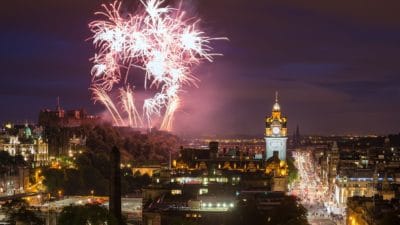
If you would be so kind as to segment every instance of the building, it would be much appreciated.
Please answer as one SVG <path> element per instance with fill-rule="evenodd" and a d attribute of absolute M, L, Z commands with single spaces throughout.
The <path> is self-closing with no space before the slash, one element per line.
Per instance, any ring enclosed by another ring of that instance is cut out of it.
<path fill-rule="evenodd" d="M 38 127 L 26 124 L 24 125 L 13 125 L 9 124 L 5 130 L 5 132 L 0 137 L 0 150 L 8 152 L 12 156 L 21 155 L 25 161 L 29 163 L 31 167 L 36 167 L 48 165 L 49 159 L 48 150 L 48 146 L 47 142 L 42 139 L 42 135 L 40 127 Z"/>
<path fill-rule="evenodd" d="M 265 141 L 253 139 L 249 141 L 244 141 L 240 139 L 226 140 L 220 140 L 222 147 L 218 141 L 210 140 L 207 147 L 204 141 L 190 144 L 188 148 L 181 147 L 178 157 L 171 161 L 169 168 L 132 168 L 136 172 L 152 174 L 152 184 L 143 189 L 143 202 L 149 202 L 144 206 L 143 217 L 143 224 L 169 224 L 176 217 L 200 224 L 226 224 L 235 207 L 246 205 L 248 201 L 254 202 L 259 210 L 265 212 L 276 209 L 287 199 L 286 193 L 288 186 L 288 167 L 286 161 L 287 137 L 286 117 L 282 117 L 277 95 L 272 110 L 272 115 L 266 118 Z"/>
<path fill-rule="evenodd" d="M 276 93 L 276 97 L 275 102 L 272 109 L 272 114 L 270 117 L 266 117 L 265 141 L 266 143 L 266 160 L 274 156 L 274 152 L 278 152 L 279 158 L 281 160 L 286 160 L 287 136 L 287 118 L 282 116 L 280 106 L 278 102 L 278 93 Z"/>
<path fill-rule="evenodd" d="M 81 151 L 86 142 L 86 138 L 79 129 L 82 126 L 90 124 L 96 124 L 100 123 L 100 116 L 93 116 L 88 114 L 85 109 L 79 109 L 65 110 L 58 104 L 55 110 L 44 109 L 39 112 L 38 125 L 44 128 L 43 137 L 49 145 L 49 154 L 52 158 L 62 156 L 67 156 L 72 157 Z"/>
<path fill-rule="evenodd" d="M 15 164 L 16 165 L 10 165 L 6 167 L 7 171 L 2 173 L 0 173 L 0 196 L 6 196 L 18 194 L 23 193 L 27 190 L 30 184 L 29 181 L 29 168 L 23 165 L 19 165 Z"/>
<path fill-rule="evenodd" d="M 339 162 L 339 149 L 336 141 L 335 141 L 332 146 L 331 150 L 327 155 L 327 177 L 329 189 L 332 190 L 335 183 L 336 178 L 338 174 L 337 170 Z"/>
<path fill-rule="evenodd" d="M 347 206 L 347 216 L 346 220 L 347 224 L 352 225 L 364 225 L 387 224 L 400 224 L 400 217 L 398 216 L 400 212 L 400 205 L 398 200 L 393 200 L 391 201 L 383 199 L 381 196 L 377 195 L 372 197 L 353 197 L 348 199 Z"/>
<path fill-rule="evenodd" d="M 261 172 L 265 171 L 265 160 L 261 158 L 256 158 L 238 150 L 239 149 L 234 149 L 228 152 L 220 152 L 218 142 L 210 142 L 208 148 L 181 148 L 178 159 L 173 161 L 172 164 L 173 168 L 177 169 L 213 171 L 214 170 L 226 170 L 230 171 L 251 172 Z"/>
<path fill-rule="evenodd" d="M 363 196 L 370 197 L 374 196 L 375 192 L 375 184 L 377 181 L 374 177 L 374 170 L 370 169 L 349 169 L 345 170 L 341 170 L 339 174 L 336 179 L 335 188 L 335 199 L 337 203 L 342 204 L 346 204 L 348 198 L 355 196 Z"/>
<path fill-rule="evenodd" d="M 96 116 L 92 116 L 87 113 L 85 109 L 79 109 L 65 110 L 60 106 L 59 101 L 55 110 L 44 109 L 39 112 L 39 116 L 38 121 L 39 125 L 45 127 L 77 127 L 83 124 L 88 123 L 99 122 L 100 117 Z"/>
<path fill-rule="evenodd" d="M 26 143 L 20 142 L 19 137 L 11 136 L 8 143 L 0 144 L 0 150 L 6 151 L 12 156 L 21 155 L 25 161 L 30 162 L 32 167 L 36 167 L 43 166 L 47 165 L 49 161 L 48 150 L 48 144 L 44 142 L 41 138 L 34 139 L 32 143 Z"/>

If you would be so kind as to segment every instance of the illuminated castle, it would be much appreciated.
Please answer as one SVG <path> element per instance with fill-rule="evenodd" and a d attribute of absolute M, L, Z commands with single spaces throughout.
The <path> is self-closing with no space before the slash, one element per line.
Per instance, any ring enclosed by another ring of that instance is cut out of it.
<path fill-rule="evenodd" d="M 286 160 L 287 126 L 287 118 L 281 115 L 281 110 L 280 106 L 278 102 L 278 92 L 276 92 L 276 96 L 275 103 L 272 109 L 272 114 L 269 118 L 267 115 L 265 122 L 266 122 L 265 136 L 266 146 L 266 158 L 267 160 L 274 156 L 278 156 L 280 160 Z"/>

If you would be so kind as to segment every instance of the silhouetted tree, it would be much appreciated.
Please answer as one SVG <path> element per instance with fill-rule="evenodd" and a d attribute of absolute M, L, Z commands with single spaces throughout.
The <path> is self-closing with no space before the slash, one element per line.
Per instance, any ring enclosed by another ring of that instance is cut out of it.
<path fill-rule="evenodd" d="M 276 207 L 269 210 L 262 210 L 259 208 L 257 200 L 251 198 L 244 202 L 240 202 L 237 206 L 232 212 L 232 216 L 229 217 L 227 224 L 238 225 L 248 224 L 257 225 L 265 225 L 269 224 L 278 225 L 290 224 L 297 225 L 308 225 L 307 218 L 306 219 L 307 211 L 302 205 L 298 203 L 296 198 L 291 196 L 286 196 L 279 206 L 274 206 Z"/>
<path fill-rule="evenodd" d="M 98 205 L 86 205 L 82 206 L 68 206 L 64 208 L 60 214 L 58 221 L 58 225 L 72 225 L 70 224 L 79 225 L 85 225 L 89 224 L 94 225 L 101 225 L 105 224 L 112 225 L 119 225 L 106 208 Z"/>
<path fill-rule="evenodd" d="M 44 181 L 43 179 L 43 184 L 47 187 L 47 191 L 51 193 L 53 195 L 57 195 L 57 193 L 59 190 L 63 190 L 65 186 L 64 171 L 59 169 L 50 168 L 43 170 Z"/>
<path fill-rule="evenodd" d="M 33 225 L 44 225 L 44 221 L 38 216 L 36 215 L 34 211 L 29 209 L 29 207 L 28 203 L 24 200 L 20 199 L 15 199 L 3 205 L 10 220 L 15 222 L 19 222 L 20 224 Z"/>

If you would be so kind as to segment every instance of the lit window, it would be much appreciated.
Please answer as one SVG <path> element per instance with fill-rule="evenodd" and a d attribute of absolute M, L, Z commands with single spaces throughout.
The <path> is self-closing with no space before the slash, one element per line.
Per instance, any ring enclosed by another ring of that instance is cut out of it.
<path fill-rule="evenodd" d="M 206 188 L 201 188 L 200 190 L 199 188 L 199 193 L 200 195 L 207 194 L 208 193 L 208 189 Z"/>
<path fill-rule="evenodd" d="M 178 189 L 173 189 L 172 191 L 171 189 L 171 194 L 174 195 L 181 195 L 182 194 L 182 190 Z"/>

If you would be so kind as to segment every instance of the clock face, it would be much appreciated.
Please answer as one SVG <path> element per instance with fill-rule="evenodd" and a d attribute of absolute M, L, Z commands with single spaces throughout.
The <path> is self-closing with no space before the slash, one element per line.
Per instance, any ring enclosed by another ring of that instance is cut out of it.
<path fill-rule="evenodd" d="M 278 127 L 273 127 L 272 130 L 273 134 L 279 134 L 280 130 L 280 128 Z"/>

